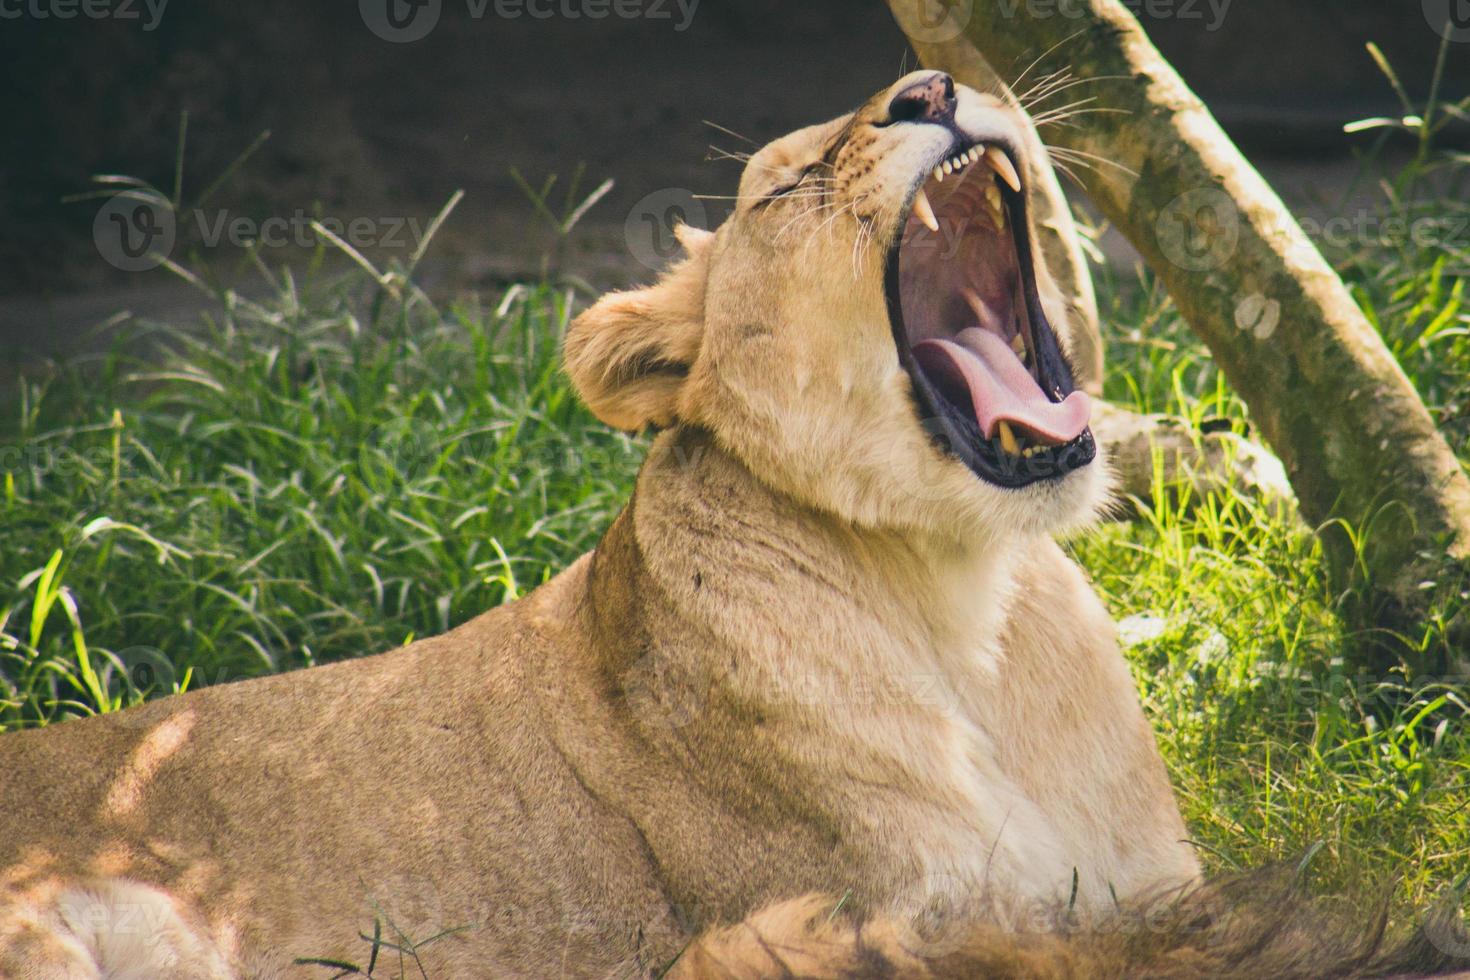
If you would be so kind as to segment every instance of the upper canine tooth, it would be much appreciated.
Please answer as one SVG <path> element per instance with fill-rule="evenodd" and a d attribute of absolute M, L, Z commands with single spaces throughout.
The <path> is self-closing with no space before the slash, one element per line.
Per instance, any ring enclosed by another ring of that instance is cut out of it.
<path fill-rule="evenodd" d="M 913 203 L 913 212 L 926 227 L 932 232 L 939 232 L 939 225 L 937 219 L 925 192 L 920 188 L 916 193 Z"/>
<path fill-rule="evenodd" d="M 1004 152 L 996 146 L 986 148 L 985 157 L 990 165 L 1014 192 L 1021 192 L 1021 182 L 1014 166 Z"/>

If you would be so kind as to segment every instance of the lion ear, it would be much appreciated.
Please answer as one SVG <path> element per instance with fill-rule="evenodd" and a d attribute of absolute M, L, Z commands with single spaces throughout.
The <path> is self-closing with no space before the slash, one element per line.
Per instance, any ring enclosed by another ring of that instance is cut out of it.
<path fill-rule="evenodd" d="M 647 426 L 670 427 L 676 419 L 678 399 L 701 345 L 708 254 L 713 233 L 684 225 L 674 230 L 687 255 L 648 288 L 608 293 L 571 323 L 563 344 L 565 368 L 580 397 L 600 420 L 616 428 L 636 431 Z"/>

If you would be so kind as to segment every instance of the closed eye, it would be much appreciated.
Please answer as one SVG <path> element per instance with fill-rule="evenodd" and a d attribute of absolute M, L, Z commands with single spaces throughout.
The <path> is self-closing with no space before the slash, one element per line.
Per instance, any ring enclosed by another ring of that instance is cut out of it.
<path fill-rule="evenodd" d="M 772 203 L 782 197 L 790 194 L 798 189 L 818 172 L 822 165 L 822 161 L 815 161 L 802 168 L 794 179 L 769 191 L 754 205 L 759 206 Z"/>

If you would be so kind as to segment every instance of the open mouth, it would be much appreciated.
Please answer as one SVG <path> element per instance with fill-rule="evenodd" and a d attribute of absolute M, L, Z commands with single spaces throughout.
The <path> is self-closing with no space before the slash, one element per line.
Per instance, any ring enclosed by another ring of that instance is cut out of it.
<path fill-rule="evenodd" d="M 886 283 L 889 312 L 901 362 L 911 376 L 927 428 L 942 447 L 961 458 L 980 477 L 1001 487 L 1016 488 L 1059 478 L 1094 461 L 1096 446 L 1088 426 L 1091 411 L 1088 396 L 1075 388 L 1072 374 L 1040 304 L 1026 222 L 1026 197 L 1012 156 L 1002 146 L 971 143 L 958 139 L 942 162 L 914 189 L 910 211 L 888 256 Z"/>

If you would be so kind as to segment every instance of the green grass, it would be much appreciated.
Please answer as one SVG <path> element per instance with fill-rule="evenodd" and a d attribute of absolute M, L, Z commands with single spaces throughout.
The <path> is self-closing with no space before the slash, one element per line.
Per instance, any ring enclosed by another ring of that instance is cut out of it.
<path fill-rule="evenodd" d="M 1318 541 L 1275 509 L 1232 493 L 1174 505 L 1167 494 L 1156 494 L 1163 502 L 1136 523 L 1108 525 L 1071 545 L 1122 627 L 1127 655 L 1159 738 L 1193 835 L 1213 867 L 1250 866 L 1311 856 L 1321 886 L 1351 893 L 1401 877 L 1400 897 L 1421 904 L 1470 869 L 1470 688 L 1467 677 L 1410 679 L 1400 672 L 1366 673 L 1344 658 L 1351 638 L 1335 610 Z M 1244 423 L 1246 412 L 1159 293 L 1146 282 L 1138 288 L 1109 290 L 1109 303 L 1146 327 L 1110 336 L 1107 393 L 1115 401 L 1196 418 L 1221 417 Z M 1437 382 L 1454 374 L 1470 378 L 1470 357 L 1461 340 L 1447 335 L 1421 345 L 1422 321 L 1376 310 L 1387 336 L 1433 406 Z M 1446 301 L 1462 338 L 1470 313 L 1456 299 Z M 1416 288 L 1428 289 L 1440 269 L 1415 266 Z M 1435 630 L 1425 627 L 1422 642 L 1436 642 Z"/>
<path fill-rule="evenodd" d="M 7 418 L 2 514 L 8 543 L 0 557 L 0 727 L 18 727 L 130 704 L 185 683 L 213 683 L 381 650 L 448 627 L 525 592 L 589 547 L 625 498 L 642 446 L 599 425 L 576 403 L 558 370 L 557 343 L 570 297 L 542 288 L 517 288 L 493 312 L 468 308 L 439 313 L 420 301 L 371 326 L 354 317 L 349 285 L 315 295 L 305 295 L 287 280 L 264 307 L 234 298 L 203 331 L 153 330 L 171 356 L 112 354 L 99 365 L 76 365 L 29 382 Z"/>
<path fill-rule="evenodd" d="M 100 361 L 33 372 L 0 418 L 0 732 L 120 708 L 177 690 L 379 651 L 443 629 L 526 592 L 591 546 L 627 497 L 644 445 L 599 426 L 575 400 L 557 366 L 557 340 L 581 294 L 547 285 L 517 287 L 480 305 L 440 310 L 392 275 L 308 287 L 268 272 L 271 297 L 255 304 L 228 292 L 204 327 L 147 327 Z M 1470 868 L 1470 739 L 1464 682 L 1359 674 L 1342 659 L 1346 639 L 1314 537 L 1271 509 L 1228 496 L 1155 510 L 1138 523 L 1109 525 L 1071 544 L 1124 629 L 1128 655 L 1200 849 L 1214 868 L 1315 855 L 1313 872 L 1323 886 L 1352 891 L 1399 876 L 1398 897 L 1420 904 Z M 1470 459 L 1470 313 L 1463 291 L 1470 258 L 1464 236 L 1446 245 L 1364 241 L 1331 255 L 1464 459 Z M 1105 276 L 1099 286 L 1109 331 L 1109 397 L 1145 410 L 1247 422 L 1247 414 L 1152 279 Z M 1452 154 L 1427 153 L 1390 181 L 1393 213 L 1465 216 L 1470 165 Z M 1451 196 L 1424 196 L 1425 177 L 1433 172 Z"/>
<path fill-rule="evenodd" d="M 1195 838 L 1216 868 L 1309 857 L 1322 886 L 1352 894 L 1399 879 L 1398 897 L 1420 904 L 1465 877 L 1470 861 L 1470 676 L 1408 678 L 1401 672 L 1367 674 L 1344 658 L 1351 639 L 1337 615 L 1317 540 L 1269 508 L 1231 494 L 1180 507 L 1165 503 L 1136 524 L 1107 526 L 1072 546 L 1131 640 L 1126 650 Z M 1462 462 L 1470 463 L 1470 303 L 1465 294 L 1470 258 L 1470 158 L 1431 147 L 1443 115 L 1411 115 L 1384 123 L 1381 127 L 1420 135 L 1417 155 L 1404 167 L 1385 173 L 1375 152 L 1365 160 L 1364 177 L 1383 189 L 1385 204 L 1350 241 L 1324 244 L 1324 250 L 1421 395 Z M 1119 403 L 1195 418 L 1225 417 L 1243 432 L 1249 416 L 1151 276 L 1128 281 L 1105 275 L 1098 288 L 1109 334 L 1106 395 Z M 1443 641 L 1432 622 L 1408 642 L 1428 647 Z"/>

